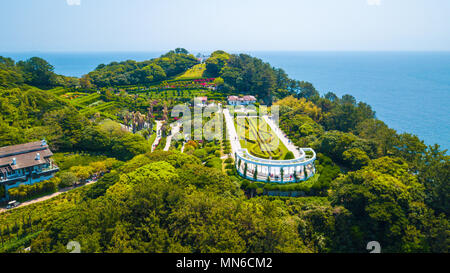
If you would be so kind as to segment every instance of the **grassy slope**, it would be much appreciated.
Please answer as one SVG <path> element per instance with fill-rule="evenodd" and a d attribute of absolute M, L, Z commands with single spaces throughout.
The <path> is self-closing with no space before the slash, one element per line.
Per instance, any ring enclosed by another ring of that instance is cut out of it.
<path fill-rule="evenodd" d="M 189 69 L 184 73 L 176 78 L 178 80 L 184 79 L 201 78 L 203 75 L 206 69 L 206 64 L 202 63 L 204 64 L 200 64 L 196 65 Z"/>

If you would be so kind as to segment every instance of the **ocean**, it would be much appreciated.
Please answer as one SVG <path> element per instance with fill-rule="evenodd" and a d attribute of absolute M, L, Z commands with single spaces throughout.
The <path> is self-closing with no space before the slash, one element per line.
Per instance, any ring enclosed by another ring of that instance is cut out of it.
<path fill-rule="evenodd" d="M 450 52 L 260 52 L 245 52 L 286 71 L 291 78 L 311 82 L 322 95 L 330 91 L 338 95 L 351 94 L 359 101 L 363 101 L 371 105 L 376 112 L 377 117 L 399 132 L 408 132 L 418 135 L 428 146 L 437 143 L 444 149 L 450 149 Z M 160 56 L 164 52 L 150 52 L 64 53 L 29 52 L 25 53 L 0 53 L 0 55 L 10 57 L 16 60 L 23 60 L 36 55 L 47 60 L 55 67 L 55 73 L 78 77 L 95 69 L 99 64 L 132 59 L 138 61 L 146 60 Z"/>

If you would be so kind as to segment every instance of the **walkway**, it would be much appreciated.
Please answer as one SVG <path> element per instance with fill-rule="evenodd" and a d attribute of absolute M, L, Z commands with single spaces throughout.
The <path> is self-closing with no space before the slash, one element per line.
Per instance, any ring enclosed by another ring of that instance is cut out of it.
<path fill-rule="evenodd" d="M 167 138 L 166 145 L 164 149 L 164 151 L 169 151 L 171 143 L 172 138 L 179 132 L 181 127 L 181 123 L 177 122 L 175 124 L 171 124 L 172 130 L 171 128 L 171 133 Z"/>
<path fill-rule="evenodd" d="M 234 123 L 233 118 L 230 114 L 228 109 L 223 109 L 223 112 L 225 119 L 228 135 L 230 142 L 232 150 L 232 155 L 234 159 L 236 153 L 241 149 L 241 146 L 239 140 Z"/>
<path fill-rule="evenodd" d="M 298 158 L 302 155 L 297 147 L 289 140 L 281 129 L 274 123 L 272 119 L 266 115 L 262 117 L 266 122 L 271 127 L 272 131 L 276 133 L 277 137 L 279 138 L 289 151 L 290 151 L 294 154 L 294 158 Z"/>
<path fill-rule="evenodd" d="M 181 153 L 184 153 L 185 143 L 187 142 L 184 141 L 182 146 L 181 149 Z"/>
<path fill-rule="evenodd" d="M 152 145 L 151 152 L 153 152 L 155 150 L 161 139 L 161 128 L 164 121 L 160 120 L 161 121 L 156 121 L 156 137 L 154 143 Z"/>

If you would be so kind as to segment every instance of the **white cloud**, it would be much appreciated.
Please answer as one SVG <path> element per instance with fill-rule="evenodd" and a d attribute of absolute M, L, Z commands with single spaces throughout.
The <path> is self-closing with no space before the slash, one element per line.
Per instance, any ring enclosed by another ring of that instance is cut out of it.
<path fill-rule="evenodd" d="M 367 4 L 371 6 L 380 6 L 381 4 L 381 0 L 367 0 Z"/>
<path fill-rule="evenodd" d="M 70 6 L 80 6 L 81 4 L 81 0 L 66 0 L 67 4 Z"/>

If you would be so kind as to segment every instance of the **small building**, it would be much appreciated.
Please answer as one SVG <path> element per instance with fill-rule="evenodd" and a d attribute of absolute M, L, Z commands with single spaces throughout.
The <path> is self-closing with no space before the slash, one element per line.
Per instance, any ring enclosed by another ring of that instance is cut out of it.
<path fill-rule="evenodd" d="M 207 97 L 205 96 L 201 96 L 203 97 L 198 97 L 194 98 L 194 104 L 195 106 L 199 106 L 203 107 L 206 106 L 207 102 Z"/>
<path fill-rule="evenodd" d="M 4 188 L 5 196 L 0 196 L 0 200 L 8 198 L 8 189 L 22 185 L 31 185 L 35 183 L 50 179 L 59 170 L 58 166 L 54 164 L 51 158 L 53 154 L 49 148 L 45 140 L 28 143 L 3 147 L 0 148 L 0 187 Z"/>
<path fill-rule="evenodd" d="M 255 97 L 250 95 L 247 95 L 242 97 L 234 96 L 228 96 L 228 104 L 237 106 L 238 105 L 248 105 L 255 104 L 257 101 Z"/>

